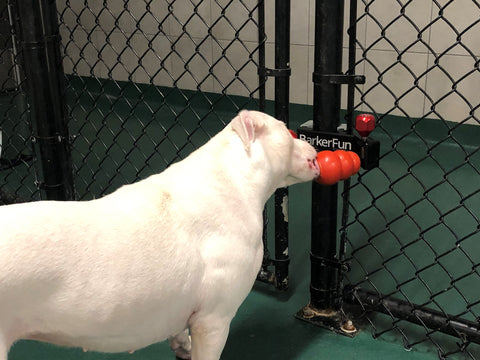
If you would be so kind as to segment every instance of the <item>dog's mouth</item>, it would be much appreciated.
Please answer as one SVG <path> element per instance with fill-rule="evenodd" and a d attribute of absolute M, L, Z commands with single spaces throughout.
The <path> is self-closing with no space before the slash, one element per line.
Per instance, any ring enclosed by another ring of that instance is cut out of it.
<path fill-rule="evenodd" d="M 318 177 L 320 174 L 320 169 L 317 161 L 316 158 L 312 158 L 314 159 L 309 159 L 307 160 L 309 168 L 314 171 L 315 177 Z"/>

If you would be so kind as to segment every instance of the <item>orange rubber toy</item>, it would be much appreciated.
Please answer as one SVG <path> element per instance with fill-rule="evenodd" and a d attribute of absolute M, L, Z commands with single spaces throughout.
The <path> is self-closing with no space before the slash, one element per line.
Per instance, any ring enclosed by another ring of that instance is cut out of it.
<path fill-rule="evenodd" d="M 357 173 L 360 168 L 360 159 L 356 152 L 340 150 L 333 151 L 325 150 L 317 153 L 317 160 L 320 170 L 320 174 L 316 181 L 325 185 L 332 185 L 341 180 L 344 180 Z"/>

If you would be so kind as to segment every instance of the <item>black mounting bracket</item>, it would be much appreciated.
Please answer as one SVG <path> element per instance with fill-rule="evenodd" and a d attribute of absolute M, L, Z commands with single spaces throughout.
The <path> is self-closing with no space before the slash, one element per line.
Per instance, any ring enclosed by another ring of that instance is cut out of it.
<path fill-rule="evenodd" d="M 335 74 L 320 74 L 314 72 L 312 78 L 314 84 L 320 84 L 326 82 L 330 84 L 364 84 L 366 80 L 365 75 Z"/>
<path fill-rule="evenodd" d="M 362 168 L 369 170 L 378 167 L 380 154 L 380 142 L 370 138 L 363 138 L 355 134 L 348 134 L 344 131 L 333 132 L 315 131 L 307 123 L 300 126 L 297 131 L 298 138 L 311 144 L 317 151 L 328 150 L 343 150 L 352 151 L 358 154 L 360 158 Z"/>
<path fill-rule="evenodd" d="M 264 67 L 259 67 L 257 72 L 259 76 L 272 77 L 287 77 L 291 75 L 291 68 L 277 69 L 272 69 Z"/>

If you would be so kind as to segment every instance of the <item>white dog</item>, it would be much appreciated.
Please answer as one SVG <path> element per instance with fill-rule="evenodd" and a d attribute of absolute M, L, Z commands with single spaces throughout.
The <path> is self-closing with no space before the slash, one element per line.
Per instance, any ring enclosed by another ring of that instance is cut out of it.
<path fill-rule="evenodd" d="M 178 356 L 198 360 L 219 359 L 227 338 L 230 322 L 251 288 L 262 263 L 262 211 L 265 203 L 276 188 L 312 180 L 319 175 L 315 149 L 305 142 L 293 139 L 284 124 L 263 113 L 243 110 L 221 132 L 184 160 L 173 165 L 163 172 L 131 185 L 124 186 L 101 199 L 79 202 L 44 201 L 0 207 L 0 360 L 6 360 L 10 345 L 18 339 L 32 339 L 103 352 L 132 351 L 169 338 L 171 346 Z"/>

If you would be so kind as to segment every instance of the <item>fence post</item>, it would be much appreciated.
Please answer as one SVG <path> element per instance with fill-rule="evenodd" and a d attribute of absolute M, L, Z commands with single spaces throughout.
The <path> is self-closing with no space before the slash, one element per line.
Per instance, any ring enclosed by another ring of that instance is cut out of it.
<path fill-rule="evenodd" d="M 275 102 L 275 117 L 289 126 L 289 93 L 290 59 L 290 0 L 276 0 L 275 3 Z M 276 287 L 283 290 L 288 288 L 288 268 L 289 264 L 288 245 L 288 188 L 280 188 L 275 193 L 275 257 L 275 277 Z"/>
<path fill-rule="evenodd" d="M 17 14 L 16 25 L 22 52 L 25 77 L 26 91 L 35 135 L 31 139 L 38 144 L 41 159 L 43 175 L 43 181 L 40 185 L 45 192 L 47 199 L 54 200 L 70 200 L 74 198 L 73 176 L 68 129 L 66 118 L 65 86 L 62 60 L 60 52 L 60 41 L 55 0 L 40 0 L 36 1 L 22 0 L 16 0 Z"/>
<path fill-rule="evenodd" d="M 327 75 L 332 74 L 340 74 L 342 70 L 342 39 L 344 8 L 344 1 L 332 0 L 317 0 L 315 14 L 314 85 L 313 129 L 319 131 L 328 131 L 335 132 L 339 124 L 341 89 L 339 84 L 331 84 Z M 338 310 L 340 297 L 338 292 L 337 240 L 337 209 L 338 185 L 326 186 L 313 182 L 312 188 L 311 281 L 310 291 L 311 295 L 311 305 L 318 309 Z"/>
<path fill-rule="evenodd" d="M 351 322 L 346 322 L 341 310 L 341 304 L 340 273 L 342 265 L 338 258 L 337 243 L 337 215 L 338 185 L 327 186 L 312 182 L 311 262 L 310 303 L 296 314 L 298 318 L 333 330 L 346 335 L 353 335 L 355 331 Z M 313 114 L 313 131 L 336 133 L 340 117 L 341 95 L 341 83 L 332 80 L 342 73 L 342 52 L 344 5 L 344 0 L 316 0 L 315 15 L 315 40 L 313 81 L 314 85 Z"/>

